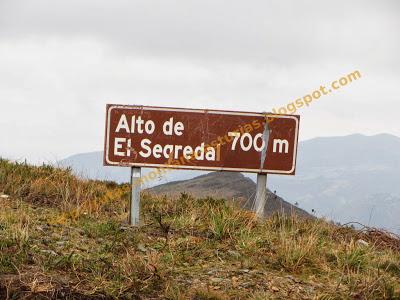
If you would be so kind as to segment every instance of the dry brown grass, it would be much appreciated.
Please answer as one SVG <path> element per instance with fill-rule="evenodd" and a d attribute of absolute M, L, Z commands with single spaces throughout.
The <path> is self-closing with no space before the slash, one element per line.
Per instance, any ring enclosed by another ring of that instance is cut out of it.
<path fill-rule="evenodd" d="M 384 232 L 370 229 L 356 230 L 349 227 L 338 227 L 323 220 L 302 219 L 295 216 L 275 215 L 265 220 L 257 220 L 254 215 L 220 199 L 209 198 L 195 199 L 185 193 L 175 199 L 142 195 L 142 226 L 133 229 L 125 224 L 128 186 L 76 179 L 69 171 L 50 167 L 33 167 L 0 160 L 0 191 L 9 194 L 12 198 L 0 199 L 0 299 L 29 297 L 63 299 L 274 299 L 400 299 L 400 257 L 397 237 Z"/>
<path fill-rule="evenodd" d="M 83 213 L 98 214 L 105 210 L 110 209 L 113 201 L 122 199 L 126 196 L 129 190 L 129 186 L 119 185 L 112 182 L 103 182 L 91 180 L 82 180 L 73 175 L 70 169 L 59 168 L 48 165 L 44 165 L 36 167 L 31 166 L 24 163 L 12 163 L 6 160 L 0 159 L 0 192 L 10 195 L 15 199 L 22 199 L 33 204 L 52 206 L 75 215 Z"/>

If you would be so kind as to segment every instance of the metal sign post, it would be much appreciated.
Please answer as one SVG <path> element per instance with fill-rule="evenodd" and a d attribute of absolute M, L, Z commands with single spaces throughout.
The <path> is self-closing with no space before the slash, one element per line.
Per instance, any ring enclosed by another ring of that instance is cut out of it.
<path fill-rule="evenodd" d="M 136 167 L 132 167 L 131 170 L 131 193 L 129 207 L 129 224 L 135 226 L 139 226 L 140 204 L 140 195 L 141 185 L 136 183 L 140 182 L 141 176 L 141 168 Z"/>
<path fill-rule="evenodd" d="M 256 193 L 255 206 L 255 210 L 257 217 L 263 217 L 264 215 L 264 210 L 267 199 L 267 174 L 257 174 L 257 182 Z"/>

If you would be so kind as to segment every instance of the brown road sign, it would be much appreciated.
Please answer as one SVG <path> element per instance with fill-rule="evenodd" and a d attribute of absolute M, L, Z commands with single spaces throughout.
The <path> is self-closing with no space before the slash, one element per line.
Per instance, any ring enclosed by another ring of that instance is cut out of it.
<path fill-rule="evenodd" d="M 191 109 L 142 106 L 112 105 L 107 105 L 104 164 L 108 166 L 153 167 L 167 167 L 189 169 L 251 172 L 260 173 L 295 174 L 299 122 L 300 117 L 296 115 L 281 115 L 245 112 Z"/>

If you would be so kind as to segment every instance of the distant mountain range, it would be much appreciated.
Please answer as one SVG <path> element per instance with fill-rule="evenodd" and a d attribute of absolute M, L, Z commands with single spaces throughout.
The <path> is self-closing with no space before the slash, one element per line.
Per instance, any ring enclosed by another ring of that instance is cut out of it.
<path fill-rule="evenodd" d="M 71 167 L 76 175 L 85 178 L 116 181 L 116 182 L 121 183 L 129 182 L 130 174 L 130 168 L 124 167 L 113 167 L 103 166 L 103 152 L 89 152 L 91 153 L 86 153 L 74 155 L 58 162 L 59 165 L 65 167 Z M 146 182 L 144 188 L 179 180 L 183 180 L 195 177 L 209 172 L 185 170 L 173 170 L 152 181 Z M 145 175 L 152 170 L 147 168 L 142 168 L 142 175 Z"/>
<path fill-rule="evenodd" d="M 369 136 L 356 134 L 351 136 L 318 138 L 302 142 L 299 147 L 296 177 L 287 177 L 273 175 L 269 176 L 269 184 L 271 189 L 276 189 L 278 194 L 285 199 L 298 202 L 300 206 L 308 210 L 315 209 L 318 215 L 344 222 L 356 221 L 366 225 L 381 227 L 400 233 L 400 138 L 392 135 L 384 134 Z"/>
<path fill-rule="evenodd" d="M 384 134 L 369 136 L 357 134 L 348 136 L 316 138 L 299 143 L 296 176 L 288 176 L 268 175 L 268 187 L 272 190 L 276 190 L 277 194 L 292 204 L 296 203 L 308 211 L 315 210 L 318 216 L 323 216 L 343 223 L 354 221 L 367 225 L 385 228 L 400 233 L 400 167 L 400 138 L 392 135 Z M 118 182 L 129 182 L 129 168 L 102 167 L 102 152 L 87 153 L 75 155 L 60 162 L 62 166 L 71 166 L 77 174 L 86 177 L 98 179 L 114 180 Z M 208 173 L 196 171 L 180 171 L 167 172 L 167 175 L 148 184 L 146 188 L 179 180 L 184 180 Z M 255 174 L 246 174 L 250 179 L 255 180 Z M 143 173 L 150 172 L 144 168 Z"/>

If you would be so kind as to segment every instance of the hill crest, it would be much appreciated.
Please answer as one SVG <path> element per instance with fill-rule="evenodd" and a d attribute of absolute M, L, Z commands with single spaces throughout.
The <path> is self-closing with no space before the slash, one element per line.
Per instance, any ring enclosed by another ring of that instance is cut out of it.
<path fill-rule="evenodd" d="M 207 174 L 201 175 L 191 179 L 171 182 L 153 187 L 146 190 L 148 193 L 159 195 L 165 195 L 169 197 L 179 197 L 181 193 L 186 193 L 190 194 L 196 198 L 203 198 L 207 197 L 222 198 L 239 202 L 242 207 L 249 210 L 253 208 L 255 198 L 256 184 L 249 178 L 240 173 L 234 172 L 212 172 Z M 281 212 L 288 214 L 294 213 L 306 217 L 312 216 L 305 211 L 289 203 L 280 197 L 268 190 L 266 195 L 267 199 L 264 211 L 264 216 L 269 216 L 276 212 Z"/>

